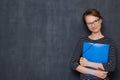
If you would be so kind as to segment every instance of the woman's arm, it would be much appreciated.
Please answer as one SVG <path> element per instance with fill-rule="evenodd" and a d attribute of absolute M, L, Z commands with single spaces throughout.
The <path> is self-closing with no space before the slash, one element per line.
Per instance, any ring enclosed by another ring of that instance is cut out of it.
<path fill-rule="evenodd" d="M 91 74 L 98 77 L 103 79 L 106 78 L 107 74 L 107 72 L 98 70 L 95 70 L 89 69 L 80 65 L 75 69 L 78 71 L 78 72 L 86 74 Z"/>
<path fill-rule="evenodd" d="M 116 66 L 116 55 L 117 51 L 116 47 L 112 44 L 110 47 L 110 50 L 108 63 L 103 63 L 103 64 L 105 71 L 110 71 L 110 72 L 115 70 Z"/>
<path fill-rule="evenodd" d="M 116 64 L 116 56 L 117 50 L 116 52 L 116 47 L 111 43 L 109 54 L 108 58 L 108 62 L 106 63 L 99 63 L 91 62 L 86 59 L 82 57 L 80 59 L 80 64 L 83 66 L 88 66 L 98 69 L 104 70 L 108 72 L 113 71 L 115 70 Z"/>
<path fill-rule="evenodd" d="M 82 57 L 80 59 L 80 65 L 83 66 L 87 66 L 95 68 L 99 70 L 104 70 L 103 64 L 101 63 L 99 63 L 91 62 L 86 59 Z"/>

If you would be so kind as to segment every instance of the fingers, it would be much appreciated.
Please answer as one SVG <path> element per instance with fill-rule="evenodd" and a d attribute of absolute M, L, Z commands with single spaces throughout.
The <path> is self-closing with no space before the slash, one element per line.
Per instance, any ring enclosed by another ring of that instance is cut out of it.
<path fill-rule="evenodd" d="M 79 61 L 85 61 L 86 59 L 82 57 L 81 57 Z"/>
<path fill-rule="evenodd" d="M 105 74 L 101 76 L 102 79 L 106 78 L 107 74 L 106 76 Z"/>
<path fill-rule="evenodd" d="M 98 73 L 100 74 L 97 76 L 103 79 L 107 77 L 107 73 L 109 72 L 102 71 Z"/>
<path fill-rule="evenodd" d="M 84 59 L 84 57 L 79 58 L 82 59 Z"/>
<path fill-rule="evenodd" d="M 105 73 L 102 75 L 102 79 L 106 78 L 107 77 L 107 73 Z"/>

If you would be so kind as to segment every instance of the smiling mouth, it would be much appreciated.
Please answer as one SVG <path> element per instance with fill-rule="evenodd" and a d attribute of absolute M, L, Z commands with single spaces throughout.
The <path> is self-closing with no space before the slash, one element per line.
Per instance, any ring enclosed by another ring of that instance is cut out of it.
<path fill-rule="evenodd" d="M 96 30 L 97 28 L 98 27 L 94 27 L 93 29 L 92 27 L 92 30 Z"/>

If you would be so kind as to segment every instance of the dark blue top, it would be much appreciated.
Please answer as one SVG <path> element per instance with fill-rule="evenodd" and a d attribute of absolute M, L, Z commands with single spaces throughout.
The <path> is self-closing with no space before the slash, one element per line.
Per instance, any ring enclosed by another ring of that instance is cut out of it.
<path fill-rule="evenodd" d="M 97 40 L 92 40 L 87 37 L 83 37 L 85 38 L 80 38 L 80 39 L 77 44 L 75 48 L 74 52 L 71 59 L 71 66 L 73 70 L 77 70 L 76 69 L 79 64 L 79 60 L 82 55 L 83 43 L 86 42 L 98 43 L 105 44 L 109 44 L 110 46 L 108 59 L 108 63 L 102 63 L 105 70 L 105 71 L 110 72 L 114 71 L 116 66 L 116 49 L 114 41 L 110 38 L 104 37 Z M 81 74 L 80 77 L 84 77 L 82 78 L 87 79 L 92 78 L 91 76 L 87 76 L 83 74 Z M 92 77 L 94 78 L 96 77 Z"/>

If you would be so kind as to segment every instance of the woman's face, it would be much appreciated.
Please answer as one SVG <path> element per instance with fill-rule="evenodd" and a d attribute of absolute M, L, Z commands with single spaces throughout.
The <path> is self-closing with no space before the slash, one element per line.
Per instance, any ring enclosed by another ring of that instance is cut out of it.
<path fill-rule="evenodd" d="M 87 15 L 85 18 L 86 24 L 88 28 L 92 33 L 96 33 L 101 31 L 101 27 L 102 19 L 99 18 L 91 15 Z"/>

